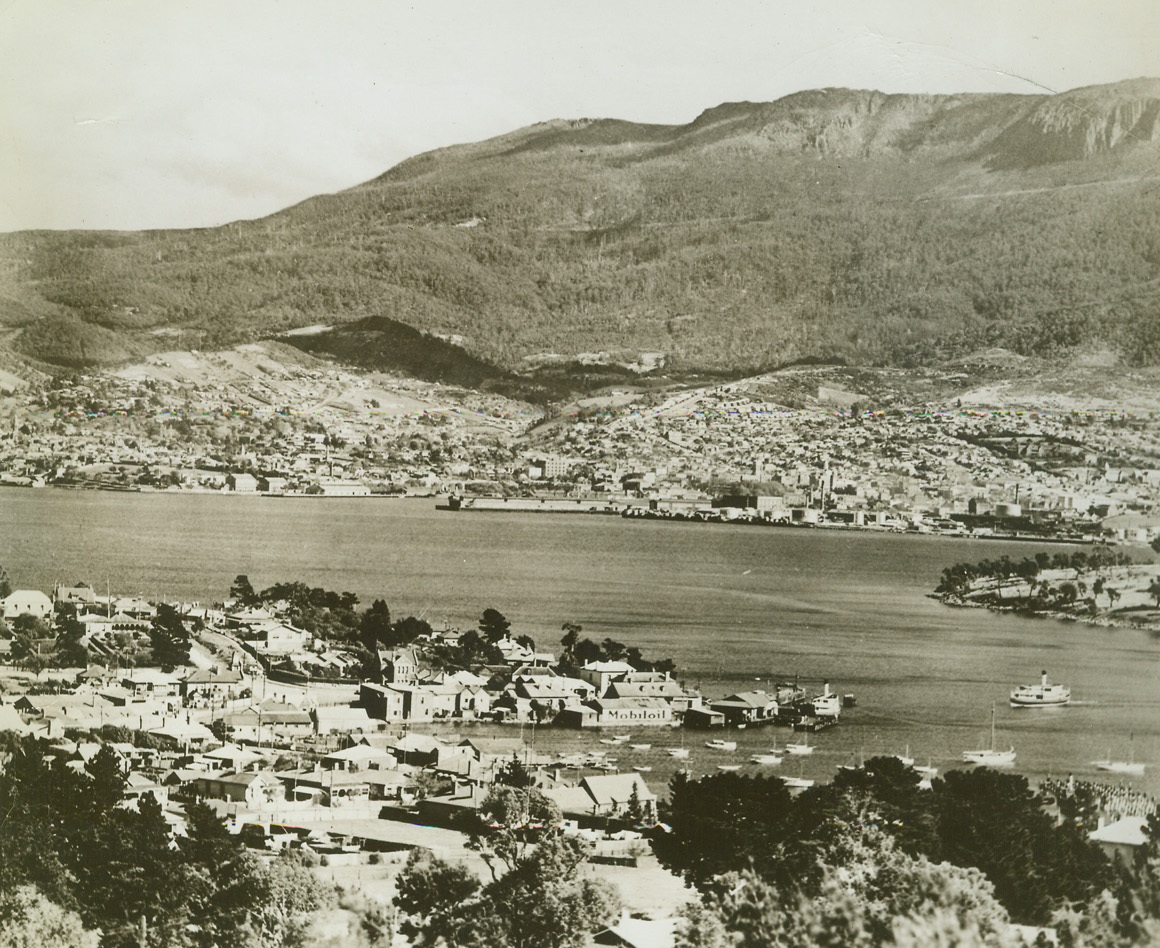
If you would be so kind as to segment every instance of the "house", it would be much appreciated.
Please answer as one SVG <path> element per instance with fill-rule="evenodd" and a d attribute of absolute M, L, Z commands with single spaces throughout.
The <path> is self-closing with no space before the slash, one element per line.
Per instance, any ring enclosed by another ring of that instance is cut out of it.
<path fill-rule="evenodd" d="M 362 682 L 360 686 L 359 704 L 365 709 L 369 717 L 382 721 L 400 721 L 404 719 L 405 699 L 403 691 L 387 685 L 381 685 L 370 682 Z"/>
<path fill-rule="evenodd" d="M 206 727 L 196 722 L 173 721 L 154 728 L 148 729 L 148 733 L 168 741 L 177 746 L 202 746 L 216 741 L 214 734 Z"/>
<path fill-rule="evenodd" d="M 283 801 L 286 797 L 284 785 L 276 774 L 266 771 L 237 773 L 215 773 L 198 776 L 191 780 L 188 785 L 199 797 L 242 803 L 254 808 Z"/>
<path fill-rule="evenodd" d="M 622 676 L 609 683 L 605 697 L 616 698 L 660 698 L 671 704 L 676 712 L 682 712 L 691 707 L 700 705 L 700 695 L 686 693 L 680 684 L 664 673 L 654 672 L 637 672 Z"/>
<path fill-rule="evenodd" d="M 396 757 L 384 748 L 373 747 L 365 744 L 357 744 L 328 754 L 321 759 L 320 764 L 323 770 L 341 770 L 353 773 L 368 770 L 394 770 L 397 766 Z"/>
<path fill-rule="evenodd" d="M 583 778 L 580 784 L 592 800 L 594 808 L 593 812 L 598 815 L 625 815 L 635 801 L 641 808 L 646 818 L 654 818 L 656 813 L 657 798 L 642 777 L 637 773 L 595 775 Z"/>
<path fill-rule="evenodd" d="M 346 734 L 346 733 L 378 730 L 380 725 L 369 716 L 365 708 L 353 706 L 320 706 L 310 713 L 317 735 L 325 735 Z"/>
<path fill-rule="evenodd" d="M 95 592 L 89 584 L 81 582 L 71 587 L 58 587 L 54 590 L 55 600 L 59 603 L 70 603 L 78 605 L 91 605 L 96 604 L 98 600 Z"/>
<path fill-rule="evenodd" d="M 399 763 L 423 767 L 436 763 L 439 755 L 439 749 L 445 745 L 434 737 L 418 734 L 407 734 L 394 745 L 393 752 Z"/>
<path fill-rule="evenodd" d="M 228 487 L 232 492 L 241 493 L 256 493 L 258 490 L 258 480 L 252 475 L 244 473 L 230 473 L 226 475 L 226 483 Z"/>
<path fill-rule="evenodd" d="M 243 633 L 243 640 L 256 651 L 269 655 L 288 655 L 305 650 L 312 637 L 310 633 L 279 622 L 270 621 L 257 625 L 251 625 L 249 631 Z"/>
<path fill-rule="evenodd" d="M 232 669 L 221 671 L 214 669 L 199 669 L 190 672 L 180 683 L 180 693 L 182 697 L 188 699 L 199 695 L 214 698 L 223 698 L 232 696 L 235 692 L 241 689 L 243 677 L 239 671 Z"/>
<path fill-rule="evenodd" d="M 49 619 L 54 611 L 51 599 L 45 594 L 37 590 L 16 590 L 0 602 L 0 617 L 10 621 L 20 616 L 28 615 L 41 620 Z"/>
<path fill-rule="evenodd" d="M 288 739 L 305 736 L 313 733 L 314 723 L 308 712 L 291 705 L 269 700 L 260 705 L 251 707 L 243 711 L 222 715 L 221 720 L 226 734 L 232 740 L 261 742 L 270 740 L 276 737 Z"/>
<path fill-rule="evenodd" d="M 1129 816 L 1097 829 L 1089 834 L 1089 839 L 1099 845 L 1109 859 L 1114 860 L 1118 855 L 1124 866 L 1133 866 L 1136 852 L 1148 842 L 1145 830 L 1146 818 L 1135 816 Z"/>
<path fill-rule="evenodd" d="M 406 648 L 390 650 L 380 650 L 379 657 L 384 683 L 400 685 L 412 685 L 417 681 L 419 666 L 417 654 L 414 649 Z"/>
<path fill-rule="evenodd" d="M 176 675 L 153 668 L 137 668 L 122 674 L 120 684 L 123 689 L 137 698 L 154 697 L 168 697 L 177 695 L 179 688 L 179 681 Z"/>
<path fill-rule="evenodd" d="M 547 788 L 543 792 L 557 803 L 566 817 L 625 817 L 635 805 L 643 819 L 654 819 L 656 814 L 657 798 L 640 775 L 636 773 L 594 775 L 583 778 L 577 786 L 562 786 Z"/>
<path fill-rule="evenodd" d="M 316 804 L 334 807 L 340 807 L 367 802 L 371 797 L 371 785 L 365 774 L 337 769 L 328 770 L 317 769 L 308 771 L 284 771 L 277 774 L 283 783 L 288 798 L 296 800 L 308 800 Z"/>
<path fill-rule="evenodd" d="M 677 920 L 673 917 L 657 919 L 625 917 L 618 922 L 592 935 L 592 944 L 600 946 L 616 946 L 616 948 L 672 948 L 676 943 L 675 925 Z"/>
<path fill-rule="evenodd" d="M 629 663 L 618 661 L 597 661 L 586 664 L 580 671 L 580 678 L 595 686 L 597 696 L 603 696 L 606 692 L 609 685 L 613 680 L 624 675 L 633 673 L 637 670 Z"/>
<path fill-rule="evenodd" d="M 721 712 L 724 716 L 725 725 L 735 726 L 741 724 L 773 722 L 778 712 L 778 703 L 774 697 L 763 691 L 750 691 L 730 695 L 722 699 L 710 701 L 711 710 Z"/>

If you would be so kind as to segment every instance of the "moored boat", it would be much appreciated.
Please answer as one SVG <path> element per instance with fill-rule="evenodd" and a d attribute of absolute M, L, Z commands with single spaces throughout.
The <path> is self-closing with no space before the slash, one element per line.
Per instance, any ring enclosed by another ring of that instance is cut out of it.
<path fill-rule="evenodd" d="M 805 789 L 813 786 L 815 781 L 809 778 L 788 776 L 781 778 L 789 789 Z"/>
<path fill-rule="evenodd" d="M 1130 738 L 1130 746 L 1129 759 L 1125 761 L 1112 760 L 1109 753 L 1108 757 L 1101 761 L 1093 761 L 1092 765 L 1101 771 L 1123 775 L 1136 776 L 1144 775 L 1146 764 L 1134 762 L 1134 733 Z"/>
<path fill-rule="evenodd" d="M 646 751 L 651 749 L 651 744 L 647 743 L 634 743 L 630 745 L 631 749 L 638 751 Z"/>
<path fill-rule="evenodd" d="M 731 772 L 736 771 L 740 769 L 741 765 L 737 764 L 718 764 L 717 769 L 722 771 Z"/>
<path fill-rule="evenodd" d="M 972 750 L 963 752 L 962 758 L 965 763 L 972 763 L 982 766 L 1005 766 L 1013 764 L 1016 758 L 1016 752 L 1013 746 L 1006 750 L 998 750 L 995 746 L 995 709 L 992 705 L 991 738 L 990 747 L 986 749 Z"/>
<path fill-rule="evenodd" d="M 1021 684 L 1011 691 L 1009 700 L 1012 707 L 1051 707 L 1065 706 L 1070 702 L 1071 694 L 1069 687 L 1059 684 L 1049 684 L 1046 669 L 1041 674 L 1041 681 L 1036 684 Z"/>
<path fill-rule="evenodd" d="M 781 763 L 784 758 L 774 753 L 759 754 L 751 755 L 750 760 L 751 762 L 762 765 L 776 765 Z"/>
<path fill-rule="evenodd" d="M 736 750 L 737 745 L 737 741 L 728 741 L 721 739 L 715 739 L 705 742 L 705 746 L 712 749 L 730 751 Z"/>
<path fill-rule="evenodd" d="M 806 739 L 801 742 L 788 742 L 785 746 L 785 752 L 790 755 L 801 756 L 809 755 L 813 753 L 814 749 Z"/>
<path fill-rule="evenodd" d="M 669 748 L 665 751 L 670 757 L 682 759 L 689 757 L 689 749 L 682 747 L 677 748 Z"/>

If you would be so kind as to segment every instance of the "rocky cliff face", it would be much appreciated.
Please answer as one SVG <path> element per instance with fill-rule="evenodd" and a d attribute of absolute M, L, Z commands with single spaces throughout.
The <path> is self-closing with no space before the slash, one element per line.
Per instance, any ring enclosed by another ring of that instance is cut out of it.
<path fill-rule="evenodd" d="M 1085 159 L 1117 150 L 1123 151 L 1160 142 L 1160 80 L 1142 79 L 1109 86 L 1091 87 L 1040 99 L 997 138 L 989 164 L 997 168 L 1026 168 L 1058 162 Z"/>

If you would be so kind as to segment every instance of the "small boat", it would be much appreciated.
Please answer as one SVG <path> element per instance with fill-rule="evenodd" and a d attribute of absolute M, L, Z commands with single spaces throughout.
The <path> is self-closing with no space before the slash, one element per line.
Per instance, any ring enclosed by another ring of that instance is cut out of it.
<path fill-rule="evenodd" d="M 1101 761 L 1093 761 L 1092 765 L 1101 771 L 1123 775 L 1135 776 L 1144 775 L 1146 764 L 1134 762 L 1134 735 L 1130 735 L 1130 752 L 1128 761 L 1114 761 L 1110 759 L 1110 752 L 1107 758 Z"/>
<path fill-rule="evenodd" d="M 689 749 L 682 747 L 678 748 L 670 748 L 666 749 L 666 753 L 671 757 L 681 759 L 688 758 L 690 753 Z"/>
<path fill-rule="evenodd" d="M 613 743 L 624 743 L 628 742 L 631 738 L 631 734 L 625 734 L 623 735 L 617 735 L 613 737 Z"/>
<path fill-rule="evenodd" d="M 742 765 L 736 764 L 720 764 L 716 766 L 718 770 L 730 772 L 739 770 Z"/>
<path fill-rule="evenodd" d="M 938 774 L 938 768 L 931 766 L 928 761 L 928 765 L 922 765 L 912 766 L 912 769 L 917 773 L 927 778 L 931 778 Z"/>
<path fill-rule="evenodd" d="M 904 754 L 894 755 L 904 766 L 913 767 L 915 762 L 915 759 L 909 755 L 909 745 L 906 745 Z"/>
<path fill-rule="evenodd" d="M 809 778 L 788 776 L 781 778 L 787 787 L 791 789 L 805 789 L 813 786 L 815 781 Z"/>
<path fill-rule="evenodd" d="M 985 749 L 966 751 L 962 754 L 963 762 L 972 763 L 982 766 L 1005 766 L 1012 765 L 1016 758 L 1016 751 L 1012 745 L 1007 751 L 995 749 L 995 709 L 993 704 L 992 709 L 991 738 L 990 747 Z"/>
<path fill-rule="evenodd" d="M 852 753 L 850 763 L 838 765 L 838 769 L 844 771 L 853 772 L 865 770 L 864 755 L 859 754 L 858 764 L 854 762 L 854 756 Z"/>
<path fill-rule="evenodd" d="M 1071 695 L 1070 688 L 1060 684 L 1049 684 L 1046 669 L 1041 674 L 1041 681 L 1036 684 L 1029 684 L 1019 685 L 1011 691 L 1009 700 L 1012 707 L 1059 707 L 1067 705 L 1070 701 Z"/>
<path fill-rule="evenodd" d="M 647 743 L 634 743 L 629 746 L 636 751 L 646 751 L 651 749 L 651 744 Z"/>
<path fill-rule="evenodd" d="M 653 768 L 649 765 L 635 765 L 631 768 L 637 772 L 651 772 Z"/>
<path fill-rule="evenodd" d="M 751 762 L 762 765 L 776 765 L 781 763 L 783 758 L 774 753 L 767 753 L 765 754 L 755 754 L 750 757 Z"/>
<path fill-rule="evenodd" d="M 808 738 L 800 742 L 787 742 L 785 748 L 785 752 L 790 755 L 801 756 L 809 755 L 814 752 L 814 748 L 808 742 Z"/>
<path fill-rule="evenodd" d="M 611 738 L 601 738 L 600 741 L 601 744 L 610 745 L 616 745 L 620 742 Z"/>
<path fill-rule="evenodd" d="M 737 746 L 737 741 L 728 741 L 721 739 L 716 739 L 705 742 L 705 746 L 711 749 L 729 751 L 735 751 Z"/>
<path fill-rule="evenodd" d="M 1129 761 L 1119 761 L 1106 760 L 1092 762 L 1095 767 L 1104 772 L 1126 775 L 1143 775 L 1147 766 L 1143 763 L 1137 763 Z"/>

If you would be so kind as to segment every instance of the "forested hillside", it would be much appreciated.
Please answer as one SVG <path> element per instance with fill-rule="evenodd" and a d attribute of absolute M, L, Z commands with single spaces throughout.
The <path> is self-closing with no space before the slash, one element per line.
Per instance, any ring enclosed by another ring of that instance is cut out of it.
<path fill-rule="evenodd" d="M 0 236 L 0 338 L 26 356 L 65 367 L 108 363 L 164 348 L 213 348 L 298 327 L 381 319 L 435 335 L 502 371 L 593 352 L 627 363 L 643 353 L 662 353 L 670 371 L 748 371 L 812 357 L 866 364 L 922 365 L 991 345 L 1047 357 L 1099 351 L 1129 365 L 1160 363 L 1160 80 L 1138 80 L 1051 96 L 908 96 L 844 90 L 807 91 L 767 104 L 737 103 L 711 108 L 687 126 L 648 126 L 610 120 L 553 121 L 491 140 L 421 155 L 356 188 L 309 201 L 262 220 L 197 231 L 21 233 Z M 390 366 L 399 331 L 368 344 L 374 321 L 360 324 L 358 349 Z M 334 333 L 333 351 L 351 350 L 351 342 Z"/>

